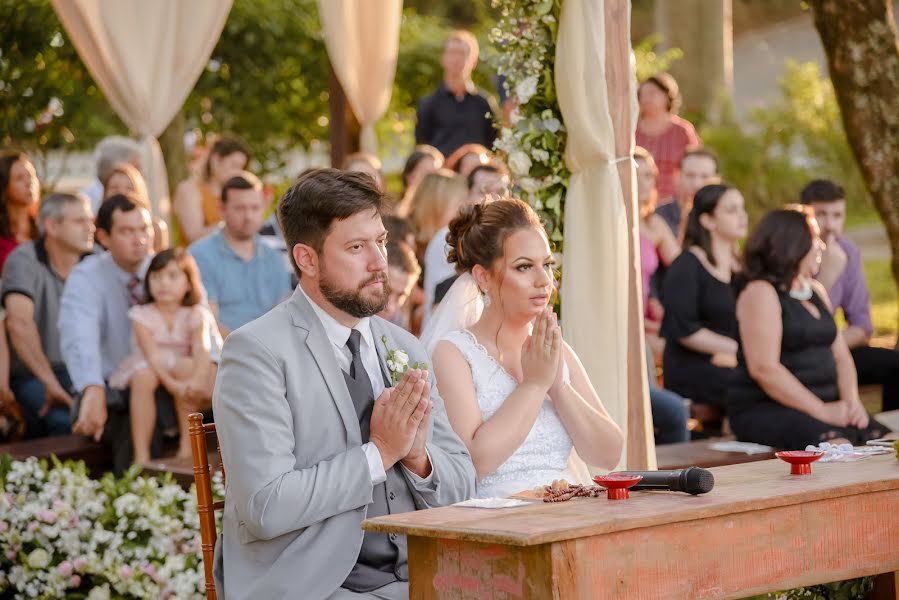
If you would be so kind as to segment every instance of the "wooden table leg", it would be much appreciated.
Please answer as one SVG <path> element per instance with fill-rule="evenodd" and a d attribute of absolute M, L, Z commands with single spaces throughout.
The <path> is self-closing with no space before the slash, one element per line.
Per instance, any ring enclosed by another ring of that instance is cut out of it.
<path fill-rule="evenodd" d="M 895 600 L 899 599 L 899 572 L 883 573 L 875 577 L 873 590 L 869 598 L 871 600 Z"/>

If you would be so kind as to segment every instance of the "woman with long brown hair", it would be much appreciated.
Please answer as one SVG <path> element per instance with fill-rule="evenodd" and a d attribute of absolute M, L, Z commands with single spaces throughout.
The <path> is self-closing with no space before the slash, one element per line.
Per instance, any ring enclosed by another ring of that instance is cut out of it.
<path fill-rule="evenodd" d="M 11 251 L 21 243 L 31 241 L 38 238 L 39 234 L 34 214 L 40 198 L 40 184 L 33 165 L 25 153 L 16 151 L 0 154 L 0 272 Z"/>

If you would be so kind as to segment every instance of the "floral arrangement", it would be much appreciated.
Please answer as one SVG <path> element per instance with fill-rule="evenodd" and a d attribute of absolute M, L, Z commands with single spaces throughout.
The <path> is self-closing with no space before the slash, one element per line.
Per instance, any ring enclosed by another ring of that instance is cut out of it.
<path fill-rule="evenodd" d="M 382 336 L 381 340 L 386 350 L 386 361 L 388 370 L 390 374 L 392 383 L 395 385 L 401 381 L 403 376 L 408 369 L 412 369 L 429 370 L 428 364 L 424 362 L 416 362 L 409 365 L 409 356 L 407 352 L 389 347 L 386 336 Z"/>
<path fill-rule="evenodd" d="M 94 600 L 113 598 L 205 598 L 200 546 L 199 521 L 194 490 L 185 491 L 169 476 L 160 478 L 139 476 L 139 468 L 134 467 L 118 480 L 109 473 L 100 480 L 91 479 L 83 462 L 29 459 L 17 462 L 3 456 L 0 460 L 0 584 L 0 597 L 75 598 Z M 225 491 L 220 474 L 213 478 L 214 495 L 221 499 Z"/>
<path fill-rule="evenodd" d="M 537 0 L 526 2 L 518 0 L 491 0 L 501 18 L 488 37 L 495 48 L 487 57 L 504 81 L 505 88 L 517 108 L 512 112 L 511 122 L 503 128 L 493 147 L 504 156 L 523 200 L 529 203 L 541 216 L 550 238 L 561 252 L 564 201 L 570 174 L 564 163 L 563 154 L 566 142 L 566 133 L 556 95 L 554 80 L 554 56 L 561 0 Z"/>

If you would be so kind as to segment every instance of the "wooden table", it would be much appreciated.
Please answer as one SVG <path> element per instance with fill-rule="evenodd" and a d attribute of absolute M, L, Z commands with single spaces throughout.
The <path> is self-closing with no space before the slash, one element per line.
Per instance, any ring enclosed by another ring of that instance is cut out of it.
<path fill-rule="evenodd" d="M 708 447 L 714 443 L 724 441 L 730 441 L 734 438 L 715 438 L 711 439 L 661 445 L 656 445 L 657 469 L 662 470 L 670 470 L 692 466 L 707 468 L 774 459 L 774 451 L 755 454 L 748 454 L 741 452 L 734 452 L 713 450 Z"/>
<path fill-rule="evenodd" d="M 899 462 L 894 455 L 883 455 L 858 462 L 814 464 L 812 476 L 790 476 L 788 464 L 775 460 L 713 468 L 717 484 L 710 494 L 698 496 L 666 492 L 632 492 L 629 501 L 610 501 L 603 497 L 578 499 L 558 504 L 536 502 L 526 507 L 495 510 L 448 507 L 365 520 L 363 530 L 407 534 L 408 538 L 411 599 L 580 599 L 623 598 L 655 599 L 734 598 L 862 576 L 887 573 L 878 579 L 879 598 L 894 597 L 899 567 Z"/>

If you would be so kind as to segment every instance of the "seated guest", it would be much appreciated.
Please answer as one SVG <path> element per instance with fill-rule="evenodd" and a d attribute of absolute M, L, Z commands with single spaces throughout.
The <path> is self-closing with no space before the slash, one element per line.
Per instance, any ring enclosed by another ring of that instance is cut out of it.
<path fill-rule="evenodd" d="M 150 460 L 151 439 L 156 422 L 155 392 L 161 384 L 174 399 L 180 436 L 177 458 L 188 458 L 191 454 L 190 441 L 187 430 L 187 417 L 192 412 L 208 409 L 216 372 L 210 362 L 211 338 L 217 335 L 215 319 L 202 303 L 203 290 L 195 261 L 182 248 L 164 250 L 155 256 L 149 265 L 144 279 L 145 299 L 143 304 L 133 307 L 127 312 L 133 326 L 132 351 L 109 378 L 109 386 L 116 389 L 130 389 L 130 422 L 135 464 L 147 464 Z M 219 339 L 215 347 L 222 347 Z"/>
<path fill-rule="evenodd" d="M 467 451 L 448 424 L 443 404 L 427 372 L 411 367 L 402 374 L 386 360 L 386 351 L 407 352 L 410 365 L 429 359 L 414 336 L 376 316 L 387 304 L 387 262 L 383 253 L 386 234 L 379 215 L 386 201 L 369 176 L 321 168 L 301 177 L 280 199 L 278 214 L 300 283 L 290 299 L 226 338 L 214 398 L 214 410 L 228 489 L 214 572 L 219 596 L 234 598 L 408 598 L 408 550 L 405 536 L 361 532 L 363 519 L 451 504 L 468 498 L 474 489 L 473 467 Z"/>
<path fill-rule="evenodd" d="M 70 432 L 72 396 L 72 382 L 61 354 L 58 324 L 61 297 L 66 280 L 76 265 L 92 249 L 94 226 L 88 198 L 81 195 L 51 194 L 41 202 L 37 223 L 41 236 L 35 241 L 20 245 L 10 255 L 3 269 L 2 298 L 7 314 L 7 327 L 12 348 L 11 378 L 10 387 L 26 416 L 28 436 L 62 435 Z"/>
<path fill-rule="evenodd" d="M 480 144 L 468 143 L 460 147 L 447 158 L 444 167 L 454 171 L 464 177 L 467 177 L 476 166 L 489 164 L 491 161 L 491 153 L 488 148 Z"/>
<path fill-rule="evenodd" d="M 24 411 L 15 398 L 9 386 L 10 376 L 10 351 L 6 335 L 0 334 L 0 442 L 9 442 L 18 441 L 24 438 L 26 431 L 26 420 Z M 0 307 L 0 326 L 5 330 L 6 315 L 4 310 Z"/>
<path fill-rule="evenodd" d="M 731 286 L 732 274 L 739 269 L 734 245 L 746 235 L 747 220 L 742 193 L 730 186 L 717 184 L 703 187 L 697 192 L 686 228 L 682 252 L 671 265 L 666 274 L 665 287 L 672 291 L 663 298 L 665 312 L 660 333 L 666 340 L 663 357 L 665 387 L 692 401 L 694 414 L 713 431 L 720 425 L 730 375 L 736 364 L 737 343 L 736 338 L 735 299 Z"/>
<path fill-rule="evenodd" d="M 400 203 L 395 208 L 393 213 L 398 216 L 406 218 L 411 214 L 412 204 L 412 196 L 418 184 L 427 174 L 432 173 L 443 167 L 444 157 L 442 153 L 432 146 L 424 145 L 417 145 L 405 162 L 401 175 L 403 189 Z"/>
<path fill-rule="evenodd" d="M 172 208 L 180 233 L 180 244 L 185 246 L 213 232 L 221 220 L 220 211 L 222 188 L 229 179 L 248 167 L 249 151 L 242 141 L 230 136 L 222 136 L 215 141 L 205 161 L 202 177 L 186 179 L 177 186 L 174 196 Z"/>
<path fill-rule="evenodd" d="M 344 160 L 341 168 L 345 171 L 352 171 L 365 173 L 373 178 L 381 191 L 386 191 L 386 183 L 382 169 L 382 162 L 375 156 L 366 152 L 357 152 L 347 156 Z"/>
<path fill-rule="evenodd" d="M 405 242 L 388 241 L 386 248 L 387 252 L 389 294 L 387 306 L 378 315 L 382 318 L 409 331 L 410 325 L 410 316 L 406 308 L 413 289 L 421 273 L 421 269 L 413 251 Z"/>
<path fill-rule="evenodd" d="M 415 191 L 412 220 L 416 233 L 416 255 L 421 257 L 424 274 L 423 287 L 425 297 L 423 308 L 425 321 L 432 303 L 436 284 L 454 274 L 454 269 L 446 260 L 446 237 L 449 222 L 457 213 L 459 209 L 466 201 L 467 191 L 464 178 L 448 170 L 443 170 L 427 175 Z"/>
<path fill-rule="evenodd" d="M 859 399 L 854 365 L 844 338 L 838 334 L 825 289 L 813 277 L 818 269 L 824 244 L 820 238 L 812 211 L 797 207 L 772 211 L 761 220 L 746 245 L 737 306 L 740 347 L 738 365 L 730 384 L 728 407 L 731 427 L 740 440 L 793 450 L 825 442 L 864 445 L 866 441 L 884 436 L 889 430 L 868 416 Z"/>
<path fill-rule="evenodd" d="M 145 181 L 139 170 L 131 164 L 125 163 L 118 163 L 111 168 L 108 177 L 104 179 L 103 199 L 119 194 L 131 194 L 144 201 L 149 208 L 151 205 Z M 159 217 L 153 215 L 154 237 L 154 251 L 158 252 L 169 247 L 170 242 L 168 227 L 165 221 Z"/>
<path fill-rule="evenodd" d="M 672 232 L 679 240 L 683 239 L 686 223 L 693 204 L 694 197 L 698 190 L 704 186 L 720 182 L 718 155 L 710 150 L 703 148 L 686 151 L 680 161 L 680 169 L 677 178 L 676 196 L 672 199 L 663 198 L 664 202 L 657 207 L 656 212 L 668 225 Z"/>
<path fill-rule="evenodd" d="M 860 253 L 856 245 L 843 235 L 846 213 L 845 192 L 841 186 L 826 180 L 816 180 L 809 183 L 801 192 L 801 203 L 813 207 L 822 238 L 826 245 L 822 257 L 821 266 L 816 278 L 826 289 L 834 311 L 841 308 L 847 324 L 841 334 L 850 350 L 856 370 L 859 385 L 879 384 L 883 386 L 882 395 L 882 411 L 899 410 L 899 354 L 896 350 L 869 346 L 869 341 L 873 333 L 868 286 L 865 280 Z"/>
<path fill-rule="evenodd" d="M 244 172 L 229 179 L 223 186 L 220 207 L 223 224 L 212 233 L 191 245 L 189 251 L 198 264 L 211 309 L 217 320 L 222 337 L 226 337 L 230 332 L 262 315 L 288 296 L 292 288 L 291 274 L 286 269 L 282 254 L 262 241 L 259 231 L 263 221 L 264 201 L 261 182 L 252 173 Z"/>
<path fill-rule="evenodd" d="M 503 165 L 494 163 L 477 166 L 470 172 L 467 178 L 468 194 L 469 202 L 478 202 L 482 200 L 487 196 L 494 196 L 503 197 L 508 196 L 510 183 L 509 177 Z"/>
<path fill-rule="evenodd" d="M 654 376 L 649 376 L 649 383 L 650 400 L 653 423 L 655 444 L 659 445 L 684 442 L 689 441 L 690 437 L 688 426 L 689 412 L 684 399 L 679 395 L 669 390 L 658 387 Z"/>
<path fill-rule="evenodd" d="M 90 199 L 92 215 L 96 215 L 103 200 L 108 196 L 105 192 L 105 183 L 109 178 L 115 166 L 123 163 L 127 163 L 139 170 L 141 165 L 141 149 L 138 142 L 130 138 L 116 135 L 103 138 L 97 145 L 95 149 L 95 171 L 96 179 L 86 188 L 82 192 Z"/>
<path fill-rule="evenodd" d="M 661 265 L 668 266 L 680 253 L 680 249 L 675 238 L 661 217 L 655 213 L 658 193 L 655 185 L 657 170 L 653 158 L 645 149 L 637 147 L 633 153 L 637 168 L 637 190 L 640 219 L 639 233 L 640 237 L 642 282 L 645 331 L 648 346 L 652 351 L 653 356 L 661 358 L 664 342 L 658 335 L 664 311 L 657 294 L 653 294 L 651 279 Z"/>
<path fill-rule="evenodd" d="M 73 432 L 87 435 L 112 447 L 114 470 L 119 475 L 132 463 L 128 413 L 128 395 L 106 386 L 109 377 L 131 350 L 131 326 L 127 311 L 143 301 L 143 278 L 149 262 L 153 239 L 152 223 L 149 211 L 142 201 L 132 196 L 118 195 L 105 200 L 99 209 L 96 222 L 96 238 L 108 251 L 87 257 L 72 269 L 64 287 L 59 310 L 60 350 L 76 395 Z M 171 397 L 161 393 L 156 398 L 160 416 L 157 433 L 175 422 Z"/>
<path fill-rule="evenodd" d="M 388 241 L 403 242 L 414 249 L 415 245 L 415 230 L 411 222 L 407 219 L 392 215 L 388 215 L 383 218 L 383 223 L 388 233 Z"/>
<path fill-rule="evenodd" d="M 21 152 L 11 151 L 0 154 L 0 271 L 11 252 L 21 243 L 32 241 L 39 236 L 37 225 L 32 215 L 40 197 L 40 184 L 34 168 L 27 155 Z"/>
<path fill-rule="evenodd" d="M 555 315 L 548 305 L 555 290 L 553 274 L 554 261 L 543 226 L 532 208 L 520 200 L 504 199 L 485 204 L 466 205 L 450 225 L 447 241 L 451 248 L 449 258 L 461 274 L 429 323 L 422 340 L 432 354 L 435 375 L 452 427 L 467 446 L 477 472 L 477 497 L 506 496 L 563 478 L 573 483 L 590 483 L 580 458 L 590 464 L 610 470 L 618 464 L 623 446 L 623 434 L 604 408 L 575 352 L 563 341 Z"/>

